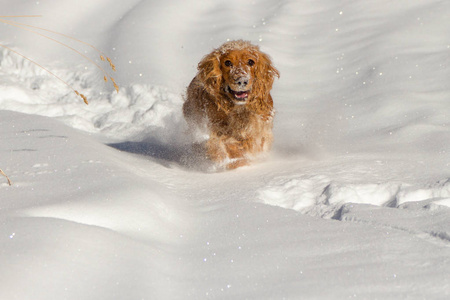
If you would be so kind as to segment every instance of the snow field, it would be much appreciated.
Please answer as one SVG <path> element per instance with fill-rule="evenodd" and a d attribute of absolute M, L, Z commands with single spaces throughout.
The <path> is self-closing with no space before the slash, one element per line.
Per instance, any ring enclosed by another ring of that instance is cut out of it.
<path fill-rule="evenodd" d="M 92 43 L 111 55 L 119 71 L 114 76 L 121 89 L 117 94 L 88 63 L 49 42 L 6 26 L 0 26 L 2 42 L 41 62 L 87 96 L 91 102 L 87 107 L 70 89 L 29 62 L 6 50 L 0 51 L 0 166 L 14 182 L 12 187 L 0 176 L 0 299 L 442 299 L 449 297 L 450 170 L 448 65 L 450 4 L 443 1 L 314 1 L 220 1 L 208 3 L 197 1 L 162 2 L 158 1 L 42 1 L 0 1 L 5 14 L 45 14 L 31 23 L 65 32 Z M 272 89 L 276 107 L 274 148 L 268 159 L 231 172 L 205 173 L 201 161 L 189 160 L 189 142 L 181 112 L 184 89 L 196 73 L 196 65 L 202 56 L 228 39 L 237 38 L 249 39 L 270 54 L 282 75 Z M 97 61 L 96 55 L 82 46 L 82 51 Z"/>

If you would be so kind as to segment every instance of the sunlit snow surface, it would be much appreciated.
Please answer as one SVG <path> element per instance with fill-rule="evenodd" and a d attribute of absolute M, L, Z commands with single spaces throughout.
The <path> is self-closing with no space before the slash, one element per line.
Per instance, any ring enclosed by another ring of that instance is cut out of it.
<path fill-rule="evenodd" d="M 0 168 L 12 179 L 12 187 L 0 176 L 0 299 L 447 299 L 450 293 L 450 1 L 330 1 L 114 1 L 1 1 L 2 15 L 42 15 L 44 17 L 18 20 L 68 34 L 100 47 L 112 58 L 119 70 L 113 74 L 121 89 L 117 94 L 93 65 L 62 47 L 33 34 L 1 24 L 1 43 L 37 60 L 86 95 L 91 103 L 87 106 L 69 88 L 28 61 L 3 48 L 0 53 Z M 207 163 L 192 156 L 181 111 L 184 89 L 195 74 L 199 59 L 228 39 L 249 39 L 270 54 L 281 75 L 272 92 L 277 112 L 275 118 L 275 144 L 270 156 L 254 165 L 229 172 L 211 173 Z M 101 59 L 90 48 L 65 40 L 99 63 Z"/>

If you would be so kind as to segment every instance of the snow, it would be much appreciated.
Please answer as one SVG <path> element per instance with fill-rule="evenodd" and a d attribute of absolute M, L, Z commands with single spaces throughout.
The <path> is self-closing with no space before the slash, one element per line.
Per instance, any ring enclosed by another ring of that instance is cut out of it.
<path fill-rule="evenodd" d="M 113 74 L 121 89 L 118 94 L 93 65 L 58 44 L 2 23 L 0 43 L 35 59 L 88 97 L 88 106 L 65 85 L 25 59 L 3 48 L 0 52 L 0 168 L 11 178 L 12 186 L 0 175 L 0 299 L 447 299 L 450 293 L 450 114 L 448 80 L 450 76 L 450 1 L 315 1 L 157 1 L 14 1 L 1 0 L 2 15 L 44 15 L 40 17 L 14 20 L 63 32 L 95 45 L 111 57 L 119 70 Z M 272 92 L 276 108 L 274 148 L 267 159 L 230 172 L 211 172 L 206 162 L 192 156 L 181 110 L 183 94 L 202 56 L 229 39 L 248 39 L 270 54 L 281 75 Z M 103 63 L 91 48 L 63 39 L 98 63 Z"/>

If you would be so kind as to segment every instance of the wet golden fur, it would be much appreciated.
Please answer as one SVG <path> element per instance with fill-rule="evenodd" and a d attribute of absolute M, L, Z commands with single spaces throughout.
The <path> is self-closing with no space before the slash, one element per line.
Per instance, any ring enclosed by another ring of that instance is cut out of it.
<path fill-rule="evenodd" d="M 186 100 L 183 106 L 183 114 L 191 129 L 206 128 L 209 135 L 205 148 L 207 156 L 219 166 L 231 169 L 247 164 L 259 153 L 269 151 L 273 140 L 272 133 L 274 111 L 272 98 L 270 92 L 275 77 L 279 77 L 279 72 L 273 65 L 268 55 L 260 51 L 258 47 L 246 41 L 239 40 L 225 43 L 204 57 L 198 65 L 198 73 L 190 84 L 187 90 Z"/>

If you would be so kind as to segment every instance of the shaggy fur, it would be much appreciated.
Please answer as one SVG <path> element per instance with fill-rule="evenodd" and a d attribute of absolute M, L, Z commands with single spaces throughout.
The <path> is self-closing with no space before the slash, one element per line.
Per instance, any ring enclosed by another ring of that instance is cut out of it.
<path fill-rule="evenodd" d="M 275 77 L 279 77 L 279 72 L 273 65 L 268 55 L 260 51 L 258 47 L 246 41 L 239 40 L 225 43 L 204 57 L 198 65 L 198 73 L 189 85 L 185 102 L 183 106 L 183 114 L 191 128 L 206 128 L 209 138 L 205 145 L 207 156 L 219 166 L 228 169 L 232 169 L 248 164 L 259 153 L 269 151 L 273 139 L 272 132 L 274 111 L 272 98 L 270 92 Z"/>

